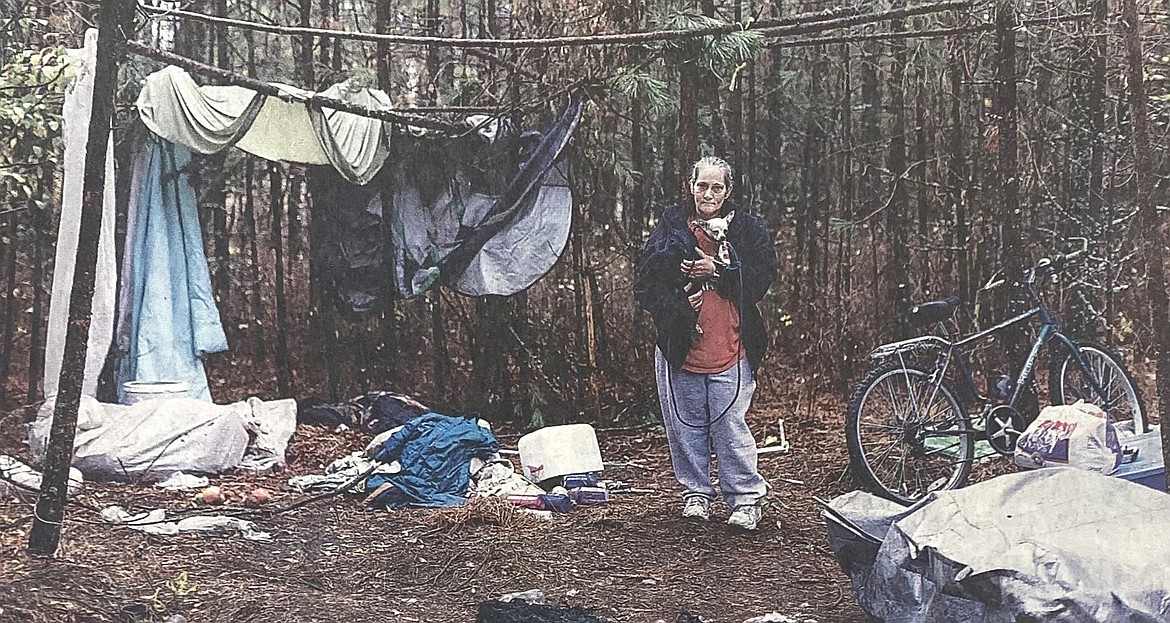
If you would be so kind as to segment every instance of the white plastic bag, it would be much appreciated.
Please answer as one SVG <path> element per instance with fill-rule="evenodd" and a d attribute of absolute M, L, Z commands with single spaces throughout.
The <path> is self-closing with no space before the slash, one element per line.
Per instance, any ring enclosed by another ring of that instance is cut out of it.
<path fill-rule="evenodd" d="M 1025 430 L 1016 443 L 1015 460 L 1017 465 L 1027 468 L 1037 468 L 1052 465 L 1066 465 L 1109 475 L 1121 464 L 1122 452 L 1115 428 L 1103 410 L 1092 404 L 1079 401 L 1072 405 L 1049 406 L 1043 409 L 1038 416 Z"/>

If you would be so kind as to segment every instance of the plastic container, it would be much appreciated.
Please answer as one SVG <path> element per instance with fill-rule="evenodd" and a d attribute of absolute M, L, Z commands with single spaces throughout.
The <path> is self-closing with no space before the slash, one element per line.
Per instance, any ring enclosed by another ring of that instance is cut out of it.
<path fill-rule="evenodd" d="M 592 426 L 585 424 L 571 424 L 543 428 L 521 437 L 518 443 L 522 472 L 525 477 L 534 482 L 538 482 L 567 475 L 602 471 L 603 465 L 596 434 Z"/>
<path fill-rule="evenodd" d="M 123 384 L 124 398 L 123 402 L 127 405 L 132 405 L 144 400 L 157 399 L 190 397 L 189 386 L 186 382 L 174 381 L 130 381 Z"/>
<path fill-rule="evenodd" d="M 1162 454 L 1162 446 L 1160 432 L 1156 426 L 1150 432 L 1121 439 L 1120 441 L 1125 448 L 1136 448 L 1138 453 L 1135 460 L 1121 465 L 1111 475 L 1131 481 L 1161 491 L 1167 491 L 1165 470 Z"/>

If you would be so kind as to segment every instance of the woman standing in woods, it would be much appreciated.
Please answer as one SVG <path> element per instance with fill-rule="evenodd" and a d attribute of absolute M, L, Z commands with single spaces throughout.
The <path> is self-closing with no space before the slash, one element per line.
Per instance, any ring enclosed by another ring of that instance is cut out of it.
<path fill-rule="evenodd" d="M 744 419 L 755 389 L 755 375 L 767 345 L 767 336 L 757 305 L 776 278 L 776 256 L 771 239 L 759 218 L 736 208 L 729 198 L 733 188 L 733 170 L 723 159 L 708 156 L 693 164 L 690 184 L 693 199 L 666 207 L 648 240 L 637 267 L 634 297 L 652 315 L 656 330 L 656 380 L 675 476 L 685 489 L 682 517 L 707 521 L 716 492 L 711 482 L 710 456 L 713 449 L 718 461 L 720 491 L 732 511 L 727 524 L 738 529 L 755 530 L 759 522 L 768 485 L 757 469 L 756 443 Z"/>

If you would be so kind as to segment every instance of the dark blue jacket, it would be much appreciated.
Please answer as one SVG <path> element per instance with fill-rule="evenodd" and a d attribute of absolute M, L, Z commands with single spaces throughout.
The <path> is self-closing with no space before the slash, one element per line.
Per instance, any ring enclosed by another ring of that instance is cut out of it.
<path fill-rule="evenodd" d="M 681 367 L 698 334 L 695 328 L 698 314 L 691 307 L 683 290 L 688 280 L 681 274 L 680 265 L 683 259 L 698 259 L 698 242 L 687 223 L 694 210 L 693 203 L 685 202 L 666 207 L 646 244 L 636 269 L 635 297 L 641 307 L 650 313 L 657 330 L 657 345 L 672 366 Z M 736 211 L 728 232 L 728 238 L 733 249 L 731 270 L 722 271 L 716 285 L 716 290 L 739 307 L 741 322 L 741 340 L 754 372 L 762 359 L 768 342 L 763 321 L 757 306 L 777 277 L 777 260 L 772 240 L 760 219 L 728 201 L 724 204 L 721 215 Z"/>
<path fill-rule="evenodd" d="M 486 457 L 499 451 L 498 442 L 490 431 L 479 426 L 476 419 L 428 413 L 411 420 L 399 431 L 389 437 L 374 457 L 377 461 L 388 463 L 398 460 L 403 470 L 393 475 L 371 477 L 366 484 L 367 490 L 372 490 L 388 481 L 396 485 L 392 495 L 379 501 L 392 509 L 407 506 L 432 507 L 458 505 L 465 501 L 469 483 L 469 463 L 473 456 Z"/>

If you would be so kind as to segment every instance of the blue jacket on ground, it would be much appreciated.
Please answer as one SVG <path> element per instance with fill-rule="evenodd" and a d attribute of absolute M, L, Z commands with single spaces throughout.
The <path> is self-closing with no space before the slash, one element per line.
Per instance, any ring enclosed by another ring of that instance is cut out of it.
<path fill-rule="evenodd" d="M 394 475 L 372 477 L 367 481 L 366 488 L 372 490 L 387 482 L 394 484 L 394 491 L 386 498 L 378 497 L 388 508 L 400 508 L 408 506 L 435 507 L 458 505 L 465 501 L 470 478 L 469 464 L 472 457 L 478 455 L 483 458 L 499 451 L 498 442 L 490 431 L 478 425 L 477 419 L 428 413 L 411 420 L 399 431 L 386 440 L 375 456 L 375 460 L 389 463 L 396 460 L 402 465 L 402 471 Z"/>

